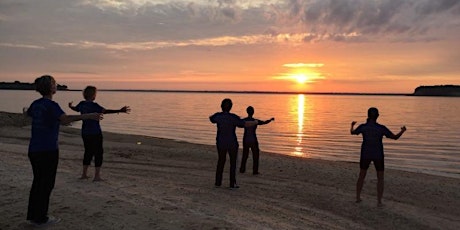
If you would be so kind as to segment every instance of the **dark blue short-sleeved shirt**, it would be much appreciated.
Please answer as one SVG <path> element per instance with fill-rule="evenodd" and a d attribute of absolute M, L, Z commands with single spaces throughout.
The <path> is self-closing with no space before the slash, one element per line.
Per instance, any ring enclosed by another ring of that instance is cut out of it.
<path fill-rule="evenodd" d="M 97 103 L 92 101 L 80 101 L 78 105 L 74 106 L 76 111 L 82 113 L 80 114 L 95 113 L 102 113 L 105 109 Z M 89 120 L 83 120 L 82 123 L 82 129 L 81 131 L 82 135 L 92 135 L 101 134 L 102 132 L 100 124 L 101 123 L 97 120 L 91 120 L 87 119 Z"/>
<path fill-rule="evenodd" d="M 216 143 L 218 146 L 222 146 L 237 147 L 238 145 L 237 137 L 235 132 L 237 127 L 244 127 L 245 121 L 238 116 L 232 113 L 224 112 L 219 112 L 210 116 L 210 121 L 217 124 L 217 128 Z"/>
<path fill-rule="evenodd" d="M 367 122 L 367 123 L 359 125 L 357 129 L 355 130 L 357 134 L 362 134 L 363 138 L 361 149 L 361 159 L 379 160 L 384 158 L 384 154 L 383 141 L 382 143 L 383 136 L 389 137 L 391 135 L 391 131 L 385 126 L 374 122 Z"/>
<path fill-rule="evenodd" d="M 258 143 L 258 141 L 256 133 L 257 127 L 259 125 L 255 125 L 255 126 L 246 127 L 244 128 L 243 143 Z M 242 120 L 249 121 L 256 121 L 256 120 L 260 123 L 259 124 L 262 122 L 254 118 L 251 118 L 247 117 Z"/>
<path fill-rule="evenodd" d="M 64 112 L 58 104 L 50 99 L 46 98 L 41 98 L 34 101 L 30 106 L 27 111 L 27 113 L 32 119 L 31 137 L 29 145 L 29 152 L 36 152 L 51 151 L 58 150 L 58 141 L 60 122 L 59 118 Z"/>

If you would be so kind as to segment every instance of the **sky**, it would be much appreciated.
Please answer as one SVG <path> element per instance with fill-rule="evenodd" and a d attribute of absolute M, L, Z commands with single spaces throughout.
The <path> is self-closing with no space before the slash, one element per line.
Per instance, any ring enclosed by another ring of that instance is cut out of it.
<path fill-rule="evenodd" d="M 35 78 L 45 74 L 53 75 L 59 84 L 67 85 L 71 89 L 82 89 L 89 84 L 101 89 L 203 90 L 303 92 L 392 93 L 412 93 L 417 86 L 426 85 L 460 84 L 460 0 L 174 0 L 0 0 L 0 81 L 10 81 L 33 82 Z"/>

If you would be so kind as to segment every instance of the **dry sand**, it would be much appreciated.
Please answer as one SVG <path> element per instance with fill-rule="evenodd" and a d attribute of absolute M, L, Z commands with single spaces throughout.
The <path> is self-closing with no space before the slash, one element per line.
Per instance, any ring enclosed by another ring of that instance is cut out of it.
<path fill-rule="evenodd" d="M 63 219 L 60 223 L 46 229 L 263 229 L 460 229 L 460 179 L 455 179 L 386 169 L 385 177 L 384 207 L 376 207 L 376 176 L 373 168 L 368 172 L 361 203 L 355 204 L 355 184 L 358 172 L 358 164 L 297 158 L 262 152 L 260 166 L 261 175 L 255 176 L 250 173 L 236 175 L 240 189 L 230 191 L 227 187 L 213 188 L 217 155 L 214 147 L 151 137 L 104 133 L 104 160 L 102 176 L 106 181 L 79 180 L 82 162 L 83 148 L 79 127 L 61 127 L 60 142 L 60 158 L 55 188 L 51 196 L 49 213 Z M 25 220 L 29 191 L 32 180 L 31 168 L 27 155 L 30 127 L 21 115 L 0 112 L 0 229 L 33 229 Z M 228 185 L 228 160 L 225 168 L 223 185 Z M 251 157 L 248 161 L 248 172 L 252 169 Z M 90 173 L 95 172 L 92 166 Z"/>

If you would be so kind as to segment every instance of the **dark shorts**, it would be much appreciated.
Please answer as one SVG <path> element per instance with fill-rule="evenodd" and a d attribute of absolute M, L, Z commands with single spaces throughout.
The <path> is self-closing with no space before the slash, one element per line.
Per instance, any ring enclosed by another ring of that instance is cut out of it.
<path fill-rule="evenodd" d="M 365 159 L 360 159 L 360 168 L 363 169 L 367 170 L 369 167 L 371 162 L 373 162 L 375 167 L 376 171 L 384 171 L 384 159 L 377 160 Z"/>
<path fill-rule="evenodd" d="M 97 134 L 95 135 L 82 135 L 83 140 L 84 144 L 85 152 L 84 151 L 83 165 L 90 165 L 91 162 L 94 156 L 95 167 L 101 167 L 103 159 L 103 138 L 102 134 Z"/>

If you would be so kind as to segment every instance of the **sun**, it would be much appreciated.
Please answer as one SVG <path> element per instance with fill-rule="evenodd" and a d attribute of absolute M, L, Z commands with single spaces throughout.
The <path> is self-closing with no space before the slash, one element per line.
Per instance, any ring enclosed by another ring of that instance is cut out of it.
<path fill-rule="evenodd" d="M 309 77 L 306 75 L 302 73 L 298 73 L 300 74 L 296 74 L 292 75 L 293 81 L 294 79 L 297 83 L 301 84 L 304 84 L 309 81 Z"/>

